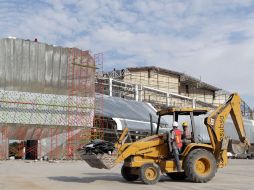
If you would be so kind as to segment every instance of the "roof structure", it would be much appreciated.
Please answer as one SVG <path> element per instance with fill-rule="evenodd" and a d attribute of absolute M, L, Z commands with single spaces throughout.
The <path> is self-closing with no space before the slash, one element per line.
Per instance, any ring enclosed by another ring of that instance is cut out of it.
<path fill-rule="evenodd" d="M 204 82 L 199 79 L 196 78 L 191 76 L 184 73 L 179 72 L 163 68 L 159 67 L 151 66 L 146 66 L 144 67 L 130 67 L 126 69 L 129 71 L 138 71 L 151 70 L 155 70 L 160 73 L 170 74 L 177 75 L 179 76 L 180 80 L 181 83 L 184 84 L 194 85 L 198 88 L 202 88 L 215 91 L 222 90 L 219 88 Z"/>
<path fill-rule="evenodd" d="M 170 74 L 179 75 L 179 77 L 182 73 L 176 71 L 170 70 L 164 68 L 153 66 L 147 66 L 143 67 L 128 67 L 127 69 L 130 71 L 138 71 L 151 70 L 155 70 L 161 73 Z"/>
<path fill-rule="evenodd" d="M 208 109 L 202 108 L 198 109 L 200 108 L 180 108 L 168 107 L 170 108 L 163 109 L 157 112 L 157 115 L 174 115 L 172 114 L 176 113 L 180 115 L 190 115 L 191 111 L 195 117 L 197 115 L 206 114 L 208 111 Z"/>
<path fill-rule="evenodd" d="M 113 78 L 122 78 L 127 74 L 131 74 L 128 72 L 135 71 L 139 71 L 154 70 L 160 73 L 165 74 L 171 74 L 176 75 L 178 76 L 181 83 L 195 86 L 197 88 L 202 88 L 210 90 L 217 91 L 222 90 L 219 88 L 204 82 L 199 79 L 196 78 L 191 76 L 184 73 L 179 72 L 163 68 L 159 67 L 151 66 L 146 66 L 144 67 L 130 67 L 125 69 L 119 70 L 115 70 L 115 68 L 112 72 L 104 73 L 104 76 L 107 76 Z"/>

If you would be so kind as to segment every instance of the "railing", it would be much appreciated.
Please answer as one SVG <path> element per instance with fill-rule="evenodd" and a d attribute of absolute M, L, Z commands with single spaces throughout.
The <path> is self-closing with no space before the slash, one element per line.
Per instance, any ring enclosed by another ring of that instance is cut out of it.
<path fill-rule="evenodd" d="M 104 93 L 107 95 L 115 97 L 119 97 L 139 101 L 145 101 L 150 102 L 156 105 L 167 106 L 181 106 L 196 107 L 197 103 L 195 98 L 190 98 L 190 97 L 164 91 L 154 88 L 142 85 L 140 85 L 128 83 L 110 78 L 97 78 L 96 82 L 97 86 L 99 84 L 103 84 L 104 86 Z M 150 92 L 151 96 L 160 98 L 162 100 L 157 100 L 153 98 L 149 100 L 149 95 L 146 95 Z"/>
<path fill-rule="evenodd" d="M 113 78 L 97 77 L 96 81 L 96 85 L 101 84 L 104 86 L 104 94 L 115 97 L 119 97 L 133 100 L 138 101 L 142 101 L 152 103 L 154 107 L 159 108 L 167 106 L 184 107 L 193 107 L 193 108 L 197 107 L 208 108 L 212 109 L 218 106 L 226 101 L 230 93 L 225 91 L 218 91 L 213 99 L 207 99 L 207 101 L 203 101 L 199 99 L 194 97 L 190 97 L 174 93 L 168 92 L 147 86 L 143 85 L 134 84 L 114 79 Z M 253 110 L 242 100 L 242 112 L 245 117 L 249 119 L 253 119 Z"/>

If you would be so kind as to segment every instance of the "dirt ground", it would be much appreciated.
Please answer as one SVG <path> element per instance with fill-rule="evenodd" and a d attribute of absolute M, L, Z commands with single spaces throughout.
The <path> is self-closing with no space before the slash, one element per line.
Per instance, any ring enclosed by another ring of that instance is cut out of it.
<path fill-rule="evenodd" d="M 111 170 L 102 170 L 90 168 L 88 165 L 81 161 L 74 161 L 51 163 L 45 162 L 23 161 L 19 161 L 0 161 L 0 190 L 47 190 L 77 190 L 81 189 L 104 190 L 126 190 L 151 189 L 162 190 L 160 189 L 189 190 L 204 190 L 202 189 L 211 190 L 224 190 L 228 189 L 235 190 L 233 189 L 249 190 L 254 188 L 254 160 L 231 160 L 227 167 L 218 171 L 215 178 L 211 181 L 205 184 L 197 184 L 184 181 L 180 182 L 174 181 L 165 176 L 162 176 L 160 182 L 154 185 L 145 185 L 138 181 L 131 183 L 125 181 L 120 174 L 120 166 L 116 167 Z"/>

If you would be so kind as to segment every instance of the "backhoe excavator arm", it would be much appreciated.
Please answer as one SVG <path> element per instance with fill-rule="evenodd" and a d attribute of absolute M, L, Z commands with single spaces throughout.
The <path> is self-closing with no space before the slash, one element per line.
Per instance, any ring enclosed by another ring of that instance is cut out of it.
<path fill-rule="evenodd" d="M 236 93 L 233 93 L 229 98 L 226 103 L 220 106 L 215 110 L 205 119 L 205 123 L 207 127 L 210 138 L 211 144 L 213 148 L 215 157 L 220 168 L 227 164 L 227 151 L 228 139 L 225 135 L 224 130 L 224 125 L 227 119 L 229 114 L 230 114 L 237 132 L 240 140 L 245 146 L 244 146 L 246 150 L 249 148 L 250 144 L 247 139 L 245 131 L 244 126 L 243 120 L 241 112 L 241 100 L 240 96 Z"/>
<path fill-rule="evenodd" d="M 118 140 L 115 144 L 116 151 L 117 149 L 118 151 L 125 142 L 127 138 L 128 132 L 128 128 L 125 128 L 122 133 Z"/>

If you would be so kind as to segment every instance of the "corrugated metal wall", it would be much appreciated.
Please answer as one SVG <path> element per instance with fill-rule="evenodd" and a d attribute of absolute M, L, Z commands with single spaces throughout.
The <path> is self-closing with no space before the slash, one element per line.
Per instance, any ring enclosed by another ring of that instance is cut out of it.
<path fill-rule="evenodd" d="M 68 83 L 67 79 L 68 73 L 68 54 L 70 58 L 69 48 L 57 47 L 43 43 L 28 41 L 30 40 L 14 39 L 0 39 L 0 89 L 15 91 L 32 92 L 54 94 L 68 94 Z M 86 53 L 86 60 L 91 67 L 95 66 L 94 60 L 87 50 Z M 94 73 L 94 69 L 90 70 Z"/>

